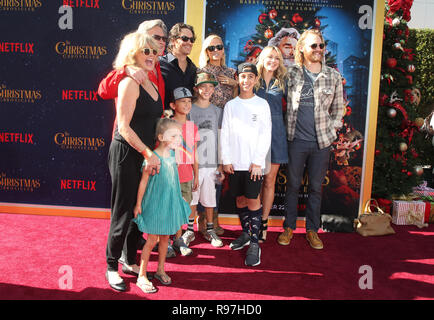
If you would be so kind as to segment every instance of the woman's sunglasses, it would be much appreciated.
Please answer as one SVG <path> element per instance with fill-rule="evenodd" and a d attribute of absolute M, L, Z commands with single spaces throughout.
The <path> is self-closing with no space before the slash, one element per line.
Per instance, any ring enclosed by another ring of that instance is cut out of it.
<path fill-rule="evenodd" d="M 310 46 L 312 49 L 315 49 L 319 46 L 320 49 L 324 49 L 325 45 L 324 43 L 318 43 L 320 44 L 315 43 Z"/>
<path fill-rule="evenodd" d="M 209 51 L 213 52 L 213 51 L 217 50 L 219 51 L 223 49 L 225 47 L 222 45 L 215 45 L 217 46 L 210 45 L 212 46 L 208 46 L 207 49 Z"/>
<path fill-rule="evenodd" d="M 150 55 L 151 51 L 153 54 L 153 55 L 157 55 L 158 51 L 154 49 L 153 49 L 146 48 L 141 51 L 146 55 Z"/>
<path fill-rule="evenodd" d="M 167 42 L 167 37 L 156 35 L 151 36 L 157 41 L 159 41 L 164 40 L 162 41 Z"/>
<path fill-rule="evenodd" d="M 184 35 L 184 36 L 177 37 L 177 38 L 182 40 L 184 42 L 191 41 L 189 42 L 193 43 L 195 42 L 195 38 L 193 37 L 188 37 Z"/>

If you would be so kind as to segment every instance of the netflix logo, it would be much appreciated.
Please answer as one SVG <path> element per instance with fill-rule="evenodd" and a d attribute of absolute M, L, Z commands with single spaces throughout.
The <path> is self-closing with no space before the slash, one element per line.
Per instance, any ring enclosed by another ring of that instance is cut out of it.
<path fill-rule="evenodd" d="M 64 6 L 68 6 L 74 8 L 95 8 L 100 9 L 99 2 L 99 0 L 63 0 L 63 4 Z"/>
<path fill-rule="evenodd" d="M 96 191 L 96 181 L 79 180 L 65 179 L 61 179 L 60 182 L 60 189 L 63 190 L 75 190 L 92 191 Z"/>
<path fill-rule="evenodd" d="M 62 90 L 62 100 L 68 101 L 75 101 L 79 100 L 86 101 L 98 101 L 97 91 L 87 90 L 89 91 L 83 90 Z"/>
<path fill-rule="evenodd" d="M 34 143 L 33 139 L 34 135 L 33 133 L 16 133 L 4 132 L 0 132 L 0 143 L 13 143 L 30 144 L 34 144 Z"/>
<path fill-rule="evenodd" d="M 0 53 L 16 53 L 29 54 L 33 55 L 34 53 L 34 43 L 30 43 L 12 42 L 0 42 Z"/>

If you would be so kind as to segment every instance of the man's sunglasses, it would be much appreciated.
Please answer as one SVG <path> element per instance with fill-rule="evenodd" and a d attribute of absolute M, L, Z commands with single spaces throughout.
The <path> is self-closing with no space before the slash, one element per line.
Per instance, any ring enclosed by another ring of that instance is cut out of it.
<path fill-rule="evenodd" d="M 191 41 L 189 42 L 193 43 L 195 42 L 195 38 L 193 37 L 191 37 L 191 38 L 184 35 L 184 36 L 177 37 L 177 38 L 182 40 L 184 42 Z"/>
<path fill-rule="evenodd" d="M 207 49 L 209 51 L 213 52 L 213 51 L 217 50 L 219 51 L 223 49 L 225 47 L 222 45 L 215 45 L 217 46 L 210 45 L 212 46 L 208 46 Z"/>
<path fill-rule="evenodd" d="M 158 51 L 154 49 L 153 49 L 146 48 L 141 51 L 146 55 L 150 55 L 151 51 L 153 54 L 153 55 L 157 55 Z"/>
<path fill-rule="evenodd" d="M 318 43 L 320 44 L 315 43 L 310 46 L 312 49 L 315 49 L 319 46 L 320 49 L 324 49 L 325 45 L 324 43 Z"/>
<path fill-rule="evenodd" d="M 162 41 L 167 42 L 167 37 L 163 36 L 160 36 L 155 34 L 155 35 L 152 36 L 154 40 L 155 39 L 157 41 L 164 40 Z"/>

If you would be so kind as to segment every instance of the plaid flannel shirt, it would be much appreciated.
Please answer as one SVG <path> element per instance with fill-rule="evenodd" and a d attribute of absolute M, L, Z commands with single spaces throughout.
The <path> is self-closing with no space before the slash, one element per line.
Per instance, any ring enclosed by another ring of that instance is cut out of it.
<path fill-rule="evenodd" d="M 314 108 L 315 126 L 318 144 L 320 149 L 330 146 L 337 137 L 336 130 L 342 127 L 342 119 L 345 112 L 345 108 L 343 98 L 343 91 L 342 78 L 338 71 L 327 66 L 323 65 L 322 69 L 314 83 L 314 98 L 315 106 Z M 304 84 L 304 76 L 302 67 L 296 65 L 288 67 L 287 121 L 287 136 L 289 141 L 293 141 L 294 137 L 301 91 Z"/>

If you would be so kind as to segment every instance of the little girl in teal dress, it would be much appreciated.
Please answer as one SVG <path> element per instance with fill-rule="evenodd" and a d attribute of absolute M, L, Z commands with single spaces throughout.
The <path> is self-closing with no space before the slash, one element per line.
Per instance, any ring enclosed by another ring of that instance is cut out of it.
<path fill-rule="evenodd" d="M 137 224 L 140 231 L 144 233 L 159 235 L 172 235 L 176 233 L 182 225 L 188 222 L 188 215 L 190 212 L 190 208 L 188 204 L 182 197 L 178 174 L 177 164 L 175 158 L 175 152 L 170 149 L 170 156 L 165 158 L 154 152 L 161 161 L 160 173 L 149 177 L 145 193 L 141 202 L 142 213 L 134 220 Z"/>
<path fill-rule="evenodd" d="M 152 293 L 158 291 L 147 278 L 146 271 L 149 260 L 150 254 L 159 239 L 159 250 L 158 267 L 154 277 L 159 280 L 162 284 L 167 285 L 171 284 L 171 280 L 164 270 L 164 263 L 166 258 L 169 236 L 174 234 L 180 229 L 182 225 L 188 223 L 188 218 L 191 212 L 190 206 L 182 197 L 175 154 L 174 150 L 180 146 L 182 139 L 182 133 L 180 125 L 174 120 L 166 118 L 162 118 L 157 124 L 156 134 L 159 142 L 158 147 L 153 151 L 161 161 L 160 173 L 150 176 L 146 170 L 142 170 L 142 176 L 138 191 L 137 200 L 134 210 L 135 217 L 133 221 L 137 224 L 140 231 L 148 234 L 147 241 L 142 251 L 140 269 L 137 285 L 146 293 Z"/>

